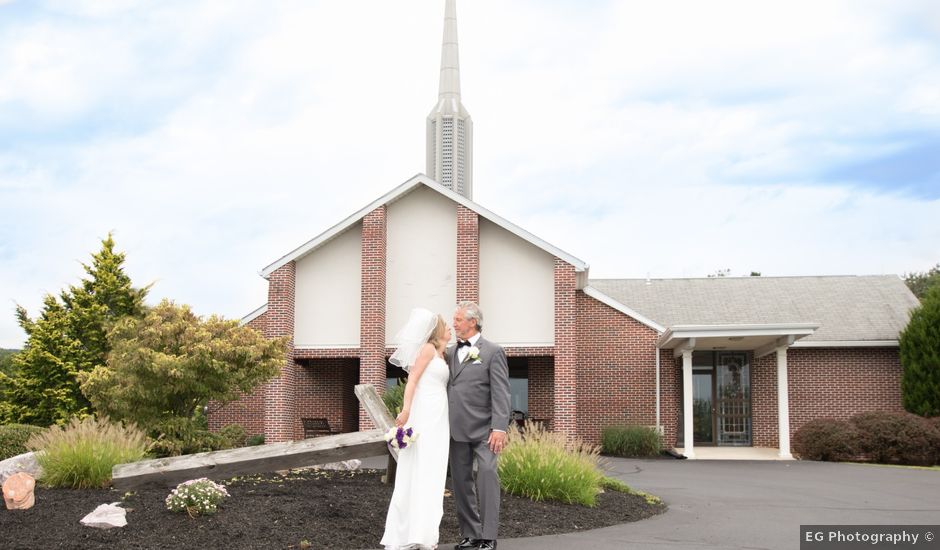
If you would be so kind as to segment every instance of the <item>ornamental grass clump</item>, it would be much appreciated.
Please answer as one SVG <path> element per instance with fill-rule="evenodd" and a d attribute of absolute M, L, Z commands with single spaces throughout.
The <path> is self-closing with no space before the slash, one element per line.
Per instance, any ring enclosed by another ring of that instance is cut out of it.
<path fill-rule="evenodd" d="M 106 487 L 111 483 L 112 468 L 117 464 L 135 462 L 143 458 L 147 447 L 147 439 L 144 433 L 131 424 L 126 426 L 111 423 L 107 418 L 87 417 L 81 420 L 74 418 L 65 427 L 53 426 L 47 430 L 30 438 L 26 445 L 29 450 L 37 451 L 36 459 L 43 470 L 42 480 L 44 484 L 54 487 L 89 488 Z"/>
<path fill-rule="evenodd" d="M 601 471 L 599 449 L 577 441 L 567 444 L 564 434 L 551 433 L 535 423 L 527 422 L 523 433 L 514 426 L 510 427 L 508 444 L 499 456 L 498 470 L 502 487 L 509 493 L 530 498 L 535 501 L 549 500 L 592 507 L 596 505 L 597 494 L 601 492 L 604 476 Z"/>
<path fill-rule="evenodd" d="M 602 451 L 606 454 L 627 457 L 651 457 L 659 455 L 661 451 L 661 442 L 660 435 L 654 427 L 631 425 L 629 426 L 613 426 L 604 428 L 601 439 Z"/>
<path fill-rule="evenodd" d="M 180 483 L 166 498 L 167 509 L 174 512 L 186 512 L 193 518 L 200 515 L 211 515 L 217 512 L 218 506 L 229 494 L 225 487 L 206 478 L 200 478 Z"/>

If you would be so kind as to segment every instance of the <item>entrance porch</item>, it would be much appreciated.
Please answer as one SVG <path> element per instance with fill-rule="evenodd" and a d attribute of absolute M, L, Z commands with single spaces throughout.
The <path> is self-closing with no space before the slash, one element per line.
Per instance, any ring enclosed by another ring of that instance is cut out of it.
<path fill-rule="evenodd" d="M 681 360 L 681 399 L 677 446 L 686 458 L 712 458 L 742 454 L 722 449 L 753 448 L 751 377 L 750 361 L 776 353 L 776 379 L 778 447 L 776 451 L 778 459 L 792 459 L 790 449 L 789 404 L 787 373 L 787 350 L 797 340 L 813 333 L 819 325 L 801 323 L 797 324 L 753 325 L 697 325 L 675 326 L 665 331 L 656 343 L 659 349 L 671 349 L 674 357 Z"/>

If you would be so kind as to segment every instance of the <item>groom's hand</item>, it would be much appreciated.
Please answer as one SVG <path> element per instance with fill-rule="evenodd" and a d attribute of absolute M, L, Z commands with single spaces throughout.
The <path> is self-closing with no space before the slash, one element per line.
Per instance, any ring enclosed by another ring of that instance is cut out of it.
<path fill-rule="evenodd" d="M 498 454 L 503 450 L 506 444 L 507 434 L 504 432 L 495 430 L 491 431 L 488 442 L 489 447 L 493 453 Z"/>

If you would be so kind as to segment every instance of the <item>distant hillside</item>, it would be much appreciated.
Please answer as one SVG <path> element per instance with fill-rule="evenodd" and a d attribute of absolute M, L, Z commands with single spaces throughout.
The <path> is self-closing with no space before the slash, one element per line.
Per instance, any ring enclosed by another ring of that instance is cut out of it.
<path fill-rule="evenodd" d="M 15 349 L 0 349 L 0 372 L 9 373 L 9 369 L 11 362 L 11 356 L 16 353 L 20 351 Z"/>

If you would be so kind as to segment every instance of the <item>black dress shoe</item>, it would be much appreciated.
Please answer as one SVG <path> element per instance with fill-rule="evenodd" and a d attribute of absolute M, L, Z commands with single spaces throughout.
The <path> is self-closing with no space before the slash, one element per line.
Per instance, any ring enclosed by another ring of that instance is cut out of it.
<path fill-rule="evenodd" d="M 497 540 L 481 540 L 478 549 L 481 550 L 495 550 L 497 545 Z"/>
<path fill-rule="evenodd" d="M 477 549 L 482 542 L 485 542 L 480 539 L 472 539 L 468 537 L 461 540 L 461 542 L 454 546 L 454 550 L 460 550 Z"/>

